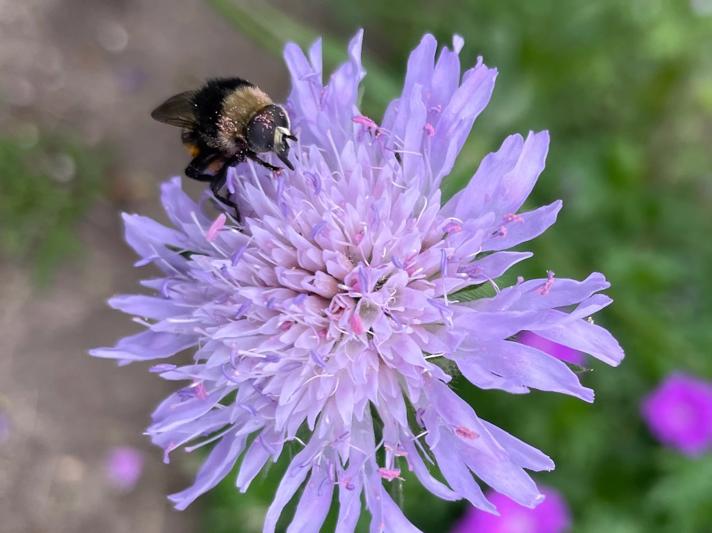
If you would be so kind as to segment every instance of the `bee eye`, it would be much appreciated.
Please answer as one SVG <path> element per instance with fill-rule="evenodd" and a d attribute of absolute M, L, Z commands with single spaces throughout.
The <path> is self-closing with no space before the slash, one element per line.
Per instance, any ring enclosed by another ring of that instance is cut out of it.
<path fill-rule="evenodd" d="M 253 120 L 248 125 L 246 133 L 246 139 L 252 150 L 256 152 L 264 152 L 272 150 L 276 139 L 274 127 L 271 123 L 263 119 Z"/>

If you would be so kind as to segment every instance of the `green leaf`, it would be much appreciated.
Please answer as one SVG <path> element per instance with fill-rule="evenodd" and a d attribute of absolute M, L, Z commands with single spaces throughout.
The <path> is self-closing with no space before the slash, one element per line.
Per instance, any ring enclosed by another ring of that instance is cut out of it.
<path fill-rule="evenodd" d="M 496 292 L 494 286 L 490 283 L 485 283 L 480 285 L 467 287 L 448 295 L 448 299 L 452 300 L 456 300 L 460 302 L 465 302 L 472 301 L 484 298 L 489 298 L 495 296 Z"/>

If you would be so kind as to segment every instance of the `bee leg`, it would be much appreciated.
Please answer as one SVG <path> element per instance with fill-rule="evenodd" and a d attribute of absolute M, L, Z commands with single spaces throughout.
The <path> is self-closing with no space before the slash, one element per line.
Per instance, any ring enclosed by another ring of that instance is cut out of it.
<path fill-rule="evenodd" d="M 221 194 L 221 190 L 225 184 L 227 176 L 227 171 L 231 164 L 229 160 L 223 166 L 217 174 L 210 177 L 212 178 L 210 186 L 211 191 L 217 200 L 228 207 L 234 209 L 236 220 L 240 221 L 240 214 L 236 203 L 231 200 L 227 195 Z"/>
<path fill-rule="evenodd" d="M 191 161 L 184 171 L 187 177 L 203 182 L 211 182 L 216 176 L 214 175 L 203 172 L 216 158 L 216 154 L 208 153 L 200 154 L 191 160 Z"/>
<path fill-rule="evenodd" d="M 281 170 L 281 168 L 273 165 L 261 159 L 253 152 L 247 152 L 247 157 L 255 162 L 260 165 L 274 172 Z"/>

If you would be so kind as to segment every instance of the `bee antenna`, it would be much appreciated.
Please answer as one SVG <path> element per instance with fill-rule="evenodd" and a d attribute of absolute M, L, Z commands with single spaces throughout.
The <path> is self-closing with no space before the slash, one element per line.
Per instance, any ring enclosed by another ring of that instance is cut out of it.
<path fill-rule="evenodd" d="M 298 141 L 297 137 L 292 134 L 291 134 L 283 136 L 285 137 L 285 138 L 296 142 L 297 141 Z"/>

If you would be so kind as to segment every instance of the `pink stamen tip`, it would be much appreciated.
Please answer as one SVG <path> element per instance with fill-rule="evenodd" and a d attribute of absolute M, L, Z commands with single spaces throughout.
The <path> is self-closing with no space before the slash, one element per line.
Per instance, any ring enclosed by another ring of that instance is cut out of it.
<path fill-rule="evenodd" d="M 210 226 L 206 234 L 206 238 L 210 243 L 215 239 L 219 231 L 224 227 L 226 220 L 226 215 L 223 213 L 221 213 Z"/>
<path fill-rule="evenodd" d="M 504 216 L 504 221 L 507 222 L 523 222 L 524 220 L 522 216 L 517 214 L 511 213 Z"/>
<path fill-rule="evenodd" d="M 279 326 L 279 330 L 283 332 L 285 332 L 289 330 L 292 327 L 293 323 L 292 321 L 285 321 Z"/>
<path fill-rule="evenodd" d="M 448 223 L 443 227 L 444 232 L 448 234 L 457 233 L 461 232 L 463 229 L 462 225 L 460 223 L 453 221 L 452 221 Z"/>
<path fill-rule="evenodd" d="M 362 242 L 364 235 L 364 230 L 361 230 L 355 234 L 354 237 L 354 241 L 356 245 L 358 245 Z"/>
<path fill-rule="evenodd" d="M 363 115 L 359 115 L 352 118 L 352 122 L 377 131 L 379 128 L 378 124 L 370 118 Z"/>
<path fill-rule="evenodd" d="M 543 295 L 547 295 L 550 291 L 553 285 L 555 280 L 555 276 L 554 272 L 551 271 L 547 271 L 547 280 L 542 286 L 540 290 L 540 294 Z"/>
<path fill-rule="evenodd" d="M 360 335 L 364 333 L 364 328 L 363 323 L 360 316 L 355 312 L 353 312 L 349 320 L 349 323 L 353 332 L 357 335 Z"/>
<path fill-rule="evenodd" d="M 165 464 L 169 464 L 170 462 L 170 454 L 175 448 L 175 444 L 174 442 L 170 442 L 166 448 L 164 449 L 163 456 L 163 463 Z"/>
<path fill-rule="evenodd" d="M 208 395 L 204 385 L 203 382 L 198 382 L 195 386 L 195 395 L 198 399 L 203 400 L 207 399 Z"/>
<path fill-rule="evenodd" d="M 428 123 L 426 123 L 423 128 L 427 136 L 431 137 L 435 135 L 435 129 L 432 124 Z"/>
<path fill-rule="evenodd" d="M 500 226 L 495 235 L 502 237 L 506 237 L 508 233 L 508 230 L 506 226 Z"/>
<path fill-rule="evenodd" d="M 392 481 L 395 479 L 400 479 L 400 473 L 401 473 L 400 469 L 395 469 L 379 468 L 379 473 L 382 478 L 388 481 Z"/>
<path fill-rule="evenodd" d="M 462 426 L 457 426 L 455 429 L 455 434 L 464 439 L 470 440 L 474 440 L 479 438 L 479 434 L 469 428 Z"/>

